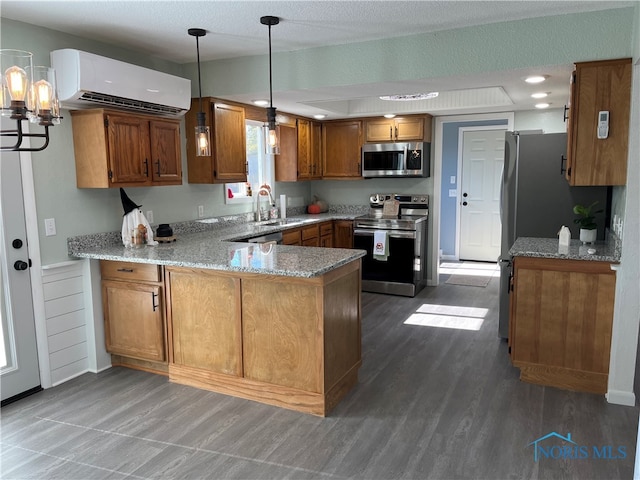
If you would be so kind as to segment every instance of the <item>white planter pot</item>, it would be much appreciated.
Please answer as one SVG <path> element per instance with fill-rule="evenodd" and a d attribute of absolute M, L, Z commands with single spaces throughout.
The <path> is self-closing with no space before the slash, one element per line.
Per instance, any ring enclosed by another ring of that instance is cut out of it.
<path fill-rule="evenodd" d="M 580 228 L 580 241 L 584 244 L 589 243 L 593 243 L 596 241 L 597 233 L 597 229 L 593 229 L 589 230 Z"/>

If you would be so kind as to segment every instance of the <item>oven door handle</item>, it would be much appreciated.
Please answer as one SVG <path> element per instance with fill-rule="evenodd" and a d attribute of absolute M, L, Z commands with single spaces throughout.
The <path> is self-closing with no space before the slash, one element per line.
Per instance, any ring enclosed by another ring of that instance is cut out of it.
<path fill-rule="evenodd" d="M 388 230 L 390 238 L 405 238 L 416 239 L 416 231 L 402 231 Z M 375 230 L 354 229 L 354 235 L 365 236 L 373 236 Z"/>

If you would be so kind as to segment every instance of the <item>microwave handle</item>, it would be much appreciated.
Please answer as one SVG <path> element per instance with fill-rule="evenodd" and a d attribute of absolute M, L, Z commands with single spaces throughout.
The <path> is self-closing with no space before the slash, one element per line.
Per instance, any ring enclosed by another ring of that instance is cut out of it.
<path fill-rule="evenodd" d="M 405 144 L 404 148 L 404 152 L 402 160 L 402 164 L 400 166 L 403 171 L 407 169 L 408 161 L 407 163 L 408 156 L 407 158 L 408 152 L 408 144 Z"/>

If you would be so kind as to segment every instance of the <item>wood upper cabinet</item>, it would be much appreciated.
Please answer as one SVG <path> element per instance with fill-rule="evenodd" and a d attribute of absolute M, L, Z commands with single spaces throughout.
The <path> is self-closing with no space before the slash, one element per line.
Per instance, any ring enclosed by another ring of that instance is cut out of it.
<path fill-rule="evenodd" d="M 413 117 L 398 117 L 391 119 L 382 118 L 368 119 L 365 122 L 365 142 L 385 142 L 408 141 L 423 141 L 425 137 L 425 116 L 417 116 Z"/>
<path fill-rule="evenodd" d="M 361 157 L 362 135 L 362 120 L 350 120 L 346 121 L 324 122 L 322 129 L 322 136 L 323 178 L 334 178 L 338 179 L 347 178 L 361 178 Z"/>
<path fill-rule="evenodd" d="M 132 186 L 171 185 L 182 184 L 179 120 L 157 118 L 152 116 L 101 109 L 71 111 L 76 169 L 76 180 L 78 188 L 102 188 Z"/>
<path fill-rule="evenodd" d="M 156 183 L 177 184 L 181 184 L 182 180 L 182 170 L 181 161 L 175 161 L 181 158 L 181 150 L 179 128 L 179 123 L 159 121 L 150 121 L 150 138 L 152 167 L 152 181 Z"/>
<path fill-rule="evenodd" d="M 353 248 L 353 221 L 349 220 L 335 220 L 333 223 L 333 246 L 336 248 Z"/>
<path fill-rule="evenodd" d="M 320 179 L 322 175 L 321 158 L 322 128 L 320 123 L 304 119 L 297 119 L 298 137 L 298 179 L 303 180 L 307 180 Z"/>
<path fill-rule="evenodd" d="M 205 121 L 211 130 L 211 156 L 196 156 L 195 131 L 199 109 L 199 98 L 192 99 L 191 108 L 185 117 L 186 140 L 187 144 L 188 183 L 212 183 L 243 182 L 247 179 L 245 109 L 241 106 L 217 102 L 206 96 L 202 101 L 202 108 L 205 115 Z"/>
<path fill-rule="evenodd" d="M 104 310 L 105 336 L 106 350 L 110 353 L 138 359 L 166 363 L 167 355 L 163 289 L 161 267 L 153 265 L 113 261 L 101 261 L 103 312 Z"/>
<path fill-rule="evenodd" d="M 280 124 L 280 155 L 276 157 L 275 168 L 276 181 L 297 181 L 321 179 L 321 123 L 299 118 L 294 125 L 286 124 Z"/>
<path fill-rule="evenodd" d="M 598 185 L 622 185 L 626 183 L 632 69 L 631 58 L 623 59 L 576 63 L 571 85 L 571 93 L 567 126 L 568 135 L 566 177 L 570 184 L 575 186 Z M 598 128 L 599 114 L 603 111 L 609 112 L 609 129 L 607 138 L 598 138 Z"/>
<path fill-rule="evenodd" d="M 511 308 L 509 337 L 511 358 L 514 365 L 521 369 L 521 379 L 528 382 L 574 390 L 605 393 L 607 388 L 615 289 L 615 273 L 606 262 L 517 257 L 514 261 L 513 291 L 511 295 Z"/>

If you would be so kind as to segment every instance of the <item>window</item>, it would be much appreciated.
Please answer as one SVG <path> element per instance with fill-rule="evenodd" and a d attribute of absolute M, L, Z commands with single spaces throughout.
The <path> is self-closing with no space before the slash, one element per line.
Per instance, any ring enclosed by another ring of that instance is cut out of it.
<path fill-rule="evenodd" d="M 248 182 L 231 183 L 225 184 L 225 203 L 229 204 L 242 203 L 248 203 L 255 200 L 255 193 L 260 187 L 265 184 L 270 186 L 272 194 L 275 199 L 274 182 L 274 175 L 273 156 L 265 154 L 263 127 L 263 123 L 251 120 L 246 120 L 246 154 L 248 165 Z M 248 195 L 248 185 L 250 185 L 252 195 Z"/>

